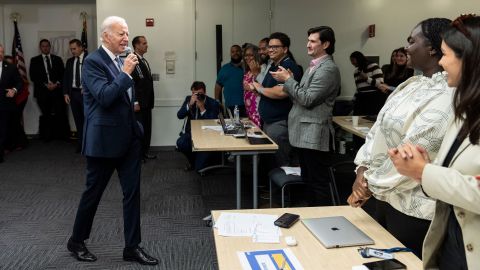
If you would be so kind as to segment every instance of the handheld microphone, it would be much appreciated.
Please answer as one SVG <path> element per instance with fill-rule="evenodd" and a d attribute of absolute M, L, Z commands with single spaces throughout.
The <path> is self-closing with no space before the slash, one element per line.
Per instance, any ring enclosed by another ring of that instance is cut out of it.
<path fill-rule="evenodd" d="M 142 72 L 138 64 L 135 67 L 136 70 L 139 75 L 140 79 L 143 79 L 144 77 Z M 132 53 L 132 48 L 127 46 L 125 49 L 125 54 L 128 55 L 131 53 Z"/>

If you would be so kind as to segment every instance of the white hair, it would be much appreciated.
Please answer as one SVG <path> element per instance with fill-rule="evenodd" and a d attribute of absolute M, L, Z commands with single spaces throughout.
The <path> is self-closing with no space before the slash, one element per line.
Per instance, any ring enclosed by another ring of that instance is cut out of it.
<path fill-rule="evenodd" d="M 116 16 L 109 16 L 102 22 L 100 30 L 101 34 L 100 40 L 103 42 L 103 37 L 102 39 L 103 33 L 110 33 L 111 31 L 111 26 L 115 24 L 127 25 L 126 20 L 123 18 Z"/>

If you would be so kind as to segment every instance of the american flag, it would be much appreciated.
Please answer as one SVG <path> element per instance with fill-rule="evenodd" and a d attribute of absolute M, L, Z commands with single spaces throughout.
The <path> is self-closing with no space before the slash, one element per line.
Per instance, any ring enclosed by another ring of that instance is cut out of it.
<path fill-rule="evenodd" d="M 23 82 L 23 88 L 20 92 L 16 97 L 16 103 L 18 104 L 25 100 L 29 96 L 28 85 L 28 80 L 27 76 L 26 69 L 21 41 L 20 35 L 18 29 L 17 22 L 18 21 L 14 20 L 14 35 L 12 49 L 12 55 L 14 59 L 14 62 L 17 66 L 17 68 L 22 78 Z"/>
<path fill-rule="evenodd" d="M 84 49 L 85 55 L 88 54 L 88 49 L 87 32 L 87 26 L 86 17 L 84 17 L 83 20 L 83 27 L 82 31 L 81 38 L 82 45 Z"/>

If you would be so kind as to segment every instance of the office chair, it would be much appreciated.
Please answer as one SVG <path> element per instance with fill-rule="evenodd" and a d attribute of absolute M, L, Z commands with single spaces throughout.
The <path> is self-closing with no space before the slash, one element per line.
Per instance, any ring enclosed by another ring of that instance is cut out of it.
<path fill-rule="evenodd" d="M 329 167 L 329 171 L 331 182 L 334 188 L 336 201 L 338 205 L 345 205 L 347 201 L 348 197 L 351 193 L 353 184 L 355 180 L 356 176 L 355 171 L 356 166 L 353 161 L 342 161 L 335 163 Z"/>
<path fill-rule="evenodd" d="M 273 194 L 272 189 L 272 182 L 276 185 L 281 188 L 281 205 L 283 209 L 285 206 L 285 190 L 288 185 L 296 185 L 307 184 L 303 180 L 301 176 L 293 175 L 287 175 L 283 169 L 279 168 L 275 168 L 269 172 L 270 186 L 270 208 L 272 207 L 272 203 L 273 199 L 272 198 Z M 332 180 L 329 184 L 331 198 L 332 200 L 332 205 L 337 205 L 338 192 L 337 192 L 335 184 Z"/>

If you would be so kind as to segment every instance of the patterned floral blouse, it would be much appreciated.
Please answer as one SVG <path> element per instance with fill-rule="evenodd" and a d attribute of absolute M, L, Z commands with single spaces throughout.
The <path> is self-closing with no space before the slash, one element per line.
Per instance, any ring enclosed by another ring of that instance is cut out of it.
<path fill-rule="evenodd" d="M 256 92 L 250 91 L 248 90 L 249 84 L 253 83 L 255 76 L 250 72 L 252 71 L 248 71 L 245 75 L 244 73 L 243 81 L 244 89 L 244 102 L 246 111 L 250 120 L 255 124 L 260 127 L 260 116 L 258 111 L 258 107 L 260 99 L 260 96 L 255 93 Z"/>
<path fill-rule="evenodd" d="M 387 153 L 389 149 L 396 147 L 407 142 L 423 146 L 428 152 L 431 159 L 435 158 L 448 127 L 454 116 L 452 103 L 453 99 L 454 89 L 448 87 L 445 72 L 434 73 L 431 78 L 423 76 L 414 76 L 398 86 L 394 92 L 390 95 L 380 112 L 375 123 L 367 135 L 365 143 L 358 152 L 355 159 L 356 165 L 368 167 L 363 176 L 368 180 L 368 185 L 375 198 L 386 202 L 399 211 L 407 215 L 423 219 L 432 220 L 434 211 L 435 200 L 425 195 L 417 182 L 398 173 L 392 163 Z"/>

